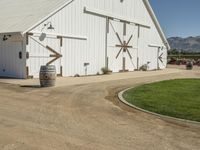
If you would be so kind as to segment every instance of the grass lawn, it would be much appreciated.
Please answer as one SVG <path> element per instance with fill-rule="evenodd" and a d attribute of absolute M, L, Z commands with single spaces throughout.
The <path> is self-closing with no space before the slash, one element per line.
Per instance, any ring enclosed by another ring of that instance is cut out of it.
<path fill-rule="evenodd" d="M 143 85 L 129 90 L 124 93 L 123 96 L 126 100 L 128 102 L 136 106 L 146 110 L 164 115 L 170 116 L 178 118 L 196 121 L 200 121 L 200 79 L 176 79 L 178 80 L 174 80 L 164 81 L 156 83 Z"/>

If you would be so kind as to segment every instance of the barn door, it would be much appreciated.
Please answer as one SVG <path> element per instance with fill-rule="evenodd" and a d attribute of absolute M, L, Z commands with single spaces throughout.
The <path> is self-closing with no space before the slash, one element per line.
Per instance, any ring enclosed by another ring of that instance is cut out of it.
<path fill-rule="evenodd" d="M 108 68 L 112 70 L 113 72 L 117 72 L 134 71 L 134 70 L 136 67 L 136 51 L 134 45 L 134 43 L 136 43 L 135 35 L 134 30 L 135 32 L 135 26 L 124 22 L 109 20 L 109 29 L 107 37 L 107 51 L 108 61 Z"/>
<path fill-rule="evenodd" d="M 0 76 L 3 77 L 20 78 L 24 78 L 24 65 L 25 59 L 24 55 L 25 53 L 23 47 L 23 42 L 21 41 L 11 41 L 10 39 L 4 40 L 3 41 L 3 36 L 0 35 Z"/>
<path fill-rule="evenodd" d="M 28 40 L 27 57 L 28 71 L 29 76 L 38 77 L 40 68 L 43 65 L 55 65 L 56 67 L 57 76 L 58 75 L 62 75 L 61 56 L 62 58 L 61 51 L 61 45 L 60 38 L 48 36 L 43 33 L 44 34 L 38 35 L 29 35 Z"/>
<path fill-rule="evenodd" d="M 159 47 L 158 50 L 158 69 L 162 69 L 166 68 L 167 62 L 167 49 L 163 47 Z"/>
<path fill-rule="evenodd" d="M 158 48 L 156 47 L 149 47 L 148 51 L 146 51 L 146 60 L 148 60 L 144 63 L 148 65 L 148 70 L 157 70 L 158 66 Z"/>

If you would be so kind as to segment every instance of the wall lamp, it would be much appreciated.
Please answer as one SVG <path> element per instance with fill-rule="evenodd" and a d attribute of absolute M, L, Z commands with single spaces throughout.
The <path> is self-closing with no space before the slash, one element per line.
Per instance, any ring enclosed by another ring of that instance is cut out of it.
<path fill-rule="evenodd" d="M 54 30 L 56 28 L 53 27 L 51 22 L 47 22 L 46 25 L 45 23 L 41 31 L 43 31 L 46 26 L 47 28 L 49 30 Z M 47 27 L 47 26 L 48 26 L 49 27 Z"/>

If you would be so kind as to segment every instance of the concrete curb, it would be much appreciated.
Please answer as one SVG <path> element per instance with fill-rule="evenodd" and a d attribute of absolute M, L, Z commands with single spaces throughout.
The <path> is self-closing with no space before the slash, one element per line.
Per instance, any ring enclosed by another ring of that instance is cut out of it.
<path fill-rule="evenodd" d="M 184 123 L 188 123 L 193 124 L 200 125 L 200 122 L 194 121 L 183 119 L 172 117 L 164 115 L 159 114 L 146 110 L 143 109 L 136 106 L 132 104 L 131 104 L 124 99 L 123 97 L 123 93 L 133 88 L 129 88 L 127 89 L 126 89 L 118 93 L 118 97 L 121 102 L 129 107 L 133 108 L 134 109 L 138 110 L 151 115 L 157 116 L 158 118 L 171 120 L 172 121 L 176 121 Z"/>

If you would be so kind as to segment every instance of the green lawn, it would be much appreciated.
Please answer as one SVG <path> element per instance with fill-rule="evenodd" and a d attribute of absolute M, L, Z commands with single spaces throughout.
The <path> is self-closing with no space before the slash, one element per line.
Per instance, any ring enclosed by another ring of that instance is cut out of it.
<path fill-rule="evenodd" d="M 185 119 L 189 120 L 198 121 L 200 122 L 200 79 L 176 79 L 178 80 L 174 80 L 164 81 L 156 83 L 143 85 L 129 90 L 124 93 L 123 96 L 127 101 L 128 102 L 136 106 L 149 111 L 158 113 L 164 115 Z"/>

